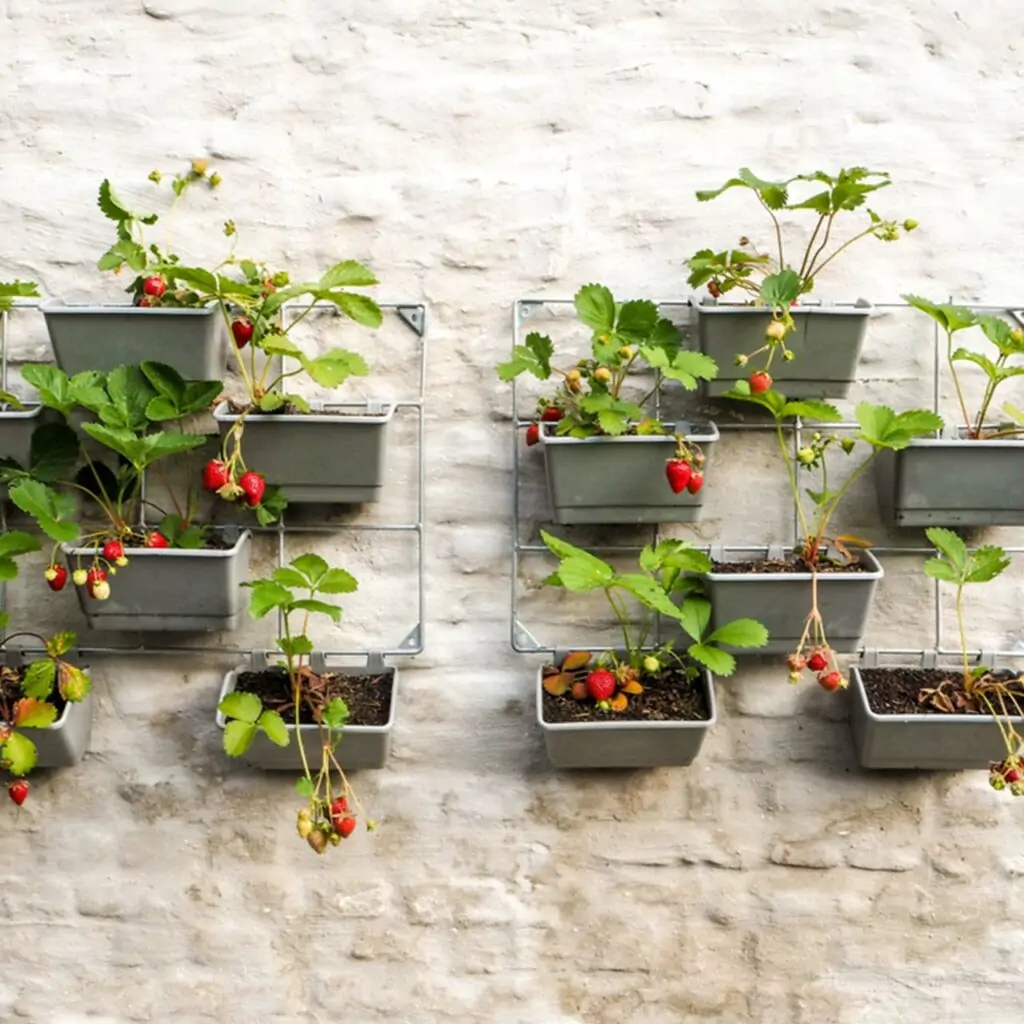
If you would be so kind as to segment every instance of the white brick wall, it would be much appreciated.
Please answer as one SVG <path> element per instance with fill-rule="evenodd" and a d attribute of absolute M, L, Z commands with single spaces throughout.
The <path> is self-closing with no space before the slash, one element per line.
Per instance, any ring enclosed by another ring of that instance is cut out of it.
<path fill-rule="evenodd" d="M 740 196 L 698 208 L 693 189 L 717 185 L 742 164 L 771 175 L 858 162 L 890 170 L 898 184 L 879 197 L 878 209 L 921 221 L 913 237 L 890 247 L 869 243 L 838 266 L 825 295 L 891 301 L 904 291 L 1007 303 L 1020 301 L 1021 13 L 1013 3 L 784 3 L 546 0 L 245 2 L 6 0 L 0 3 L 0 238 L 0 275 L 36 278 L 48 295 L 118 296 L 92 269 L 109 232 L 93 201 L 101 177 L 129 184 L 208 152 L 226 183 L 179 221 L 181 248 L 202 259 L 220 252 L 219 221 L 232 215 L 248 248 L 308 273 L 337 257 L 365 258 L 385 281 L 379 296 L 430 304 L 428 651 L 405 671 L 392 768 L 357 779 L 382 828 L 319 860 L 295 837 L 292 780 L 256 775 L 224 762 L 212 720 L 218 680 L 233 659 L 107 659 L 93 663 L 99 704 L 91 754 L 77 771 L 38 774 L 21 817 L 4 808 L 0 861 L 0 1020 L 52 1024 L 163 1022 L 483 1021 L 516 1024 L 751 1022 L 758 1024 L 1014 1024 L 1018 981 L 1023 934 L 1019 806 L 990 793 L 983 776 L 863 775 L 854 766 L 842 699 L 786 687 L 776 665 L 755 665 L 721 686 L 721 721 L 693 769 L 559 778 L 547 770 L 531 702 L 535 661 L 508 650 L 510 400 L 492 372 L 509 347 L 509 304 L 522 295 L 570 295 L 584 280 L 602 280 L 622 295 L 683 295 L 682 259 L 703 243 L 725 246 L 763 226 Z M 731 437 L 721 445 L 701 539 L 783 540 L 787 526 L 782 479 L 763 444 Z M 860 396 L 927 402 L 931 338 L 918 317 L 893 312 L 872 324 Z M 930 613 L 917 559 L 890 559 L 869 638 L 878 646 L 929 641 Z M 408 550 L 340 535 L 317 540 L 389 607 L 383 626 L 405 630 Z M 52 600 L 31 570 L 9 593 L 16 622 L 42 629 L 79 624 L 73 600 Z M 546 639 L 581 639 L 571 609 L 529 591 L 546 566 L 524 566 L 524 615 Z M 1017 640 L 1023 569 L 975 617 L 979 643 Z M 870 481 L 863 481 L 843 522 L 886 542 L 914 540 L 879 528 Z M 20 359 L 45 352 L 43 325 L 19 317 L 13 342 Z M 396 332 L 377 360 L 388 387 L 401 387 L 404 338 Z M 407 459 L 398 457 L 391 502 L 407 500 Z M 356 635 L 375 618 L 354 596 L 348 606 Z M 244 647 L 271 639 L 256 625 L 235 639 Z M 541 500 L 537 473 L 525 485 Z"/>

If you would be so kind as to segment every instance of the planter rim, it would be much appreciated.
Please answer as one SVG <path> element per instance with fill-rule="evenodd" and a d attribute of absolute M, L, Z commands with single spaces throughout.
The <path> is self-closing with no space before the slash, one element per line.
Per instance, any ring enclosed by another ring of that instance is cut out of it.
<path fill-rule="evenodd" d="M 1013 448 L 1020 449 L 1024 444 L 1024 435 L 1018 439 L 1007 439 L 999 438 L 985 439 L 969 438 L 961 435 L 965 430 L 964 426 L 946 427 L 939 436 L 914 438 L 910 442 L 909 447 L 920 448 L 957 448 L 966 445 L 983 447 L 987 449 L 996 448 Z"/>
<path fill-rule="evenodd" d="M 876 713 L 870 706 L 861 672 L 863 670 L 878 670 L 919 669 L 925 666 L 900 664 L 889 666 L 864 666 L 850 665 L 849 670 L 855 698 L 869 718 L 876 723 L 897 722 L 905 724 L 948 723 L 977 723 L 992 717 L 985 715 L 949 714 L 892 714 Z M 1024 716 L 1011 716 L 1010 721 L 1024 725 Z M 956 666 L 952 666 L 954 671 L 959 671 Z M 943 666 L 935 666 L 940 671 Z"/>
<path fill-rule="evenodd" d="M 251 538 L 251 531 L 247 529 L 240 531 L 235 543 L 229 548 L 209 550 L 205 549 L 190 549 L 166 548 L 161 549 L 147 548 L 132 548 L 128 549 L 132 558 L 139 557 L 227 559 L 237 554 L 242 545 Z M 67 555 L 88 555 L 94 553 L 97 549 L 93 547 L 80 547 L 73 543 L 61 544 L 62 551 Z"/>
<path fill-rule="evenodd" d="M 4 648 L 0 655 L 1 660 L 4 654 L 18 655 L 21 663 L 18 667 L 25 668 L 34 658 L 45 656 L 47 652 L 41 648 L 14 648 L 10 649 Z M 41 730 L 52 731 L 60 731 L 65 727 L 73 705 L 85 703 L 93 694 L 92 688 L 81 701 L 66 701 L 63 710 L 56 720 L 48 726 L 41 727 Z M 75 666 L 84 670 L 88 670 L 90 666 L 79 664 Z"/>
<path fill-rule="evenodd" d="M 862 550 L 859 556 L 860 560 L 868 564 L 870 570 L 855 572 L 829 572 L 818 576 L 819 580 L 877 580 L 883 578 L 884 572 L 880 563 L 870 550 Z M 789 580 L 800 581 L 811 580 L 814 575 L 808 572 L 788 573 L 717 573 L 712 570 L 706 574 L 707 578 L 716 581 Z M 723 555 L 727 552 L 748 552 L 761 555 L 766 558 L 773 557 L 773 546 L 765 545 L 718 545 L 703 549 L 713 558 L 717 558 L 716 552 Z M 787 545 L 780 548 L 781 557 L 788 557 L 794 550 L 792 545 Z M 734 561 L 724 557 L 718 557 L 718 561 Z"/>
<path fill-rule="evenodd" d="M 596 729 L 612 732 L 628 729 L 653 729 L 710 728 L 717 723 L 717 708 L 712 674 L 706 669 L 702 669 L 699 677 L 703 682 L 708 699 L 710 714 L 708 718 L 693 720 L 646 721 L 638 720 L 576 722 L 572 723 L 557 723 L 549 722 L 543 718 L 543 673 L 544 663 L 537 668 L 536 697 L 536 719 L 542 729 L 558 732 L 592 731 Z"/>
<path fill-rule="evenodd" d="M 71 303 L 61 299 L 50 299 L 40 304 L 38 308 L 45 315 L 77 315 L 81 314 L 166 316 L 208 316 L 216 314 L 218 310 L 216 303 L 201 307 L 182 308 L 178 307 L 140 307 L 124 303 L 89 302 Z"/>
<path fill-rule="evenodd" d="M 378 726 L 364 725 L 344 725 L 342 732 L 350 732 L 369 735 L 391 732 L 395 723 L 398 702 L 395 698 L 399 671 L 396 666 L 386 666 L 386 670 L 392 674 L 392 696 L 387 723 Z M 250 665 L 242 664 L 226 673 L 219 693 L 215 718 L 217 727 L 222 730 L 226 727 L 227 718 L 219 709 L 219 705 L 225 696 L 236 689 L 237 676 L 242 672 L 254 670 Z M 300 730 L 304 735 L 320 730 L 316 724 L 303 724 L 298 726 L 286 723 L 285 726 L 290 734 Z M 327 670 L 342 672 L 346 669 L 357 669 L 361 666 L 328 666 Z M 268 668 L 276 667 L 268 664 Z"/>
<path fill-rule="evenodd" d="M 584 438 L 575 438 L 567 436 L 555 436 L 556 423 L 543 423 L 544 429 L 540 431 L 540 440 L 545 444 L 579 444 L 674 443 L 673 435 L 619 436 L 615 437 L 599 436 Z M 677 421 L 672 424 L 665 424 L 675 427 L 685 440 L 707 444 L 717 442 L 720 438 L 718 427 L 713 421 Z"/>
<path fill-rule="evenodd" d="M 362 402 L 329 402 L 321 400 L 310 401 L 312 412 L 308 414 L 251 413 L 245 416 L 246 422 L 268 423 L 275 422 L 298 423 L 308 423 L 312 421 L 345 424 L 369 424 L 383 426 L 392 420 L 396 407 L 394 402 L 379 403 L 381 413 L 374 415 L 367 414 L 341 417 L 327 414 L 328 410 L 350 408 L 368 409 L 377 404 L 369 400 Z M 241 415 L 225 411 L 228 405 L 228 401 L 220 401 L 212 412 L 216 422 L 236 422 Z"/>
<path fill-rule="evenodd" d="M 23 402 L 26 408 L 22 411 L 7 408 L 7 405 L 0 405 L 0 419 L 8 420 L 21 419 L 28 419 L 36 417 L 40 415 L 44 407 L 41 403 L 29 402 Z"/>
<path fill-rule="evenodd" d="M 859 298 L 853 301 L 838 301 L 820 300 L 792 307 L 793 313 L 808 315 L 815 314 L 866 317 L 873 315 L 876 307 L 866 299 Z M 763 305 L 752 306 L 746 303 L 724 301 L 705 295 L 698 301 L 692 298 L 689 303 L 697 310 L 699 315 L 756 315 L 764 315 L 771 312 L 770 307 Z"/>

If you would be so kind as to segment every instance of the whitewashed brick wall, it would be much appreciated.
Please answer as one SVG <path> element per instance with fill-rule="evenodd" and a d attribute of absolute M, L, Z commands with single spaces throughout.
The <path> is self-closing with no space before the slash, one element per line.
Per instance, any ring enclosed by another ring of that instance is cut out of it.
<path fill-rule="evenodd" d="M 305 273 L 345 256 L 368 260 L 383 280 L 379 298 L 429 304 L 427 653 L 406 667 L 392 767 L 357 779 L 382 828 L 319 860 L 295 837 L 292 781 L 248 773 L 221 757 L 213 717 L 218 682 L 233 656 L 96 659 L 99 706 L 91 753 L 77 771 L 38 774 L 23 812 L 0 811 L 0 1020 L 38 1024 L 369 1022 L 531 1024 L 894 1024 L 1017 1024 L 1024 929 L 1022 807 L 991 794 L 982 775 L 863 775 L 854 765 L 842 699 L 786 686 L 776 665 L 756 662 L 721 687 L 721 721 L 692 770 L 558 777 L 548 771 L 533 716 L 533 659 L 509 651 L 510 393 L 492 371 L 508 350 L 511 301 L 525 295 L 569 296 L 585 280 L 602 280 L 623 296 L 684 296 L 683 259 L 702 244 L 725 246 L 764 227 L 741 195 L 699 208 L 693 189 L 718 185 L 742 164 L 770 176 L 857 163 L 890 170 L 898 184 L 877 199 L 881 213 L 917 218 L 921 229 L 896 245 L 866 243 L 820 288 L 828 298 L 891 301 L 904 291 L 1010 304 L 1021 301 L 1020 214 L 1024 14 L 1012 1 L 955 5 L 934 0 L 683 4 L 660 0 L 316 0 L 96 0 L 0 0 L 0 275 L 36 278 L 48 295 L 118 297 L 92 268 L 110 233 L 93 200 L 104 175 L 126 185 L 208 153 L 225 179 L 217 197 L 198 197 L 175 236 L 187 254 L 206 260 L 220 253 L 219 221 L 234 217 L 246 248 Z M 765 442 L 731 436 L 721 446 L 700 539 L 784 540 L 788 526 L 783 479 Z M 346 607 L 357 642 L 378 623 L 394 643 L 408 624 L 409 551 L 400 543 L 338 534 L 315 542 L 365 583 Z M 893 311 L 873 323 L 858 395 L 904 404 L 929 401 L 930 334 L 917 317 Z M 878 647 L 930 642 L 931 608 L 916 558 L 890 559 L 869 636 Z M 8 595 L 16 623 L 46 629 L 80 625 L 73 599 L 52 600 L 31 568 Z M 973 615 L 979 641 L 1013 644 L 1019 633 L 1024 563 Z M 524 615 L 546 640 L 580 639 L 582 614 L 531 589 L 548 566 L 523 566 Z M 378 366 L 382 388 L 407 386 L 412 337 L 392 329 L 385 344 L 345 331 Z M 917 540 L 880 529 L 868 479 L 853 495 L 843 523 L 889 543 Z M 42 322 L 19 316 L 11 338 L 17 360 L 46 353 Z M 410 501 L 411 461 L 399 449 L 389 503 Z M 263 626 L 231 638 L 244 647 L 270 642 Z M 541 500 L 535 468 L 524 485 Z"/>

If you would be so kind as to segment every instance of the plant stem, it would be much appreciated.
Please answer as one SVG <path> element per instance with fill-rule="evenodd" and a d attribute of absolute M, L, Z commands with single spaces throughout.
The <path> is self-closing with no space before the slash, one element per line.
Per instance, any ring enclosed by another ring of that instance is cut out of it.
<path fill-rule="evenodd" d="M 779 271 L 783 270 L 785 266 L 781 228 L 779 221 L 775 213 L 767 204 L 759 192 L 755 190 L 755 194 L 763 207 L 771 218 L 774 226 L 776 238 L 778 255 L 778 267 Z"/>
<path fill-rule="evenodd" d="M 783 433 L 781 420 L 776 419 L 776 426 L 777 439 L 786 469 L 791 491 L 803 533 L 805 538 L 809 538 L 811 534 L 800 498 L 799 488 L 792 461 L 789 454 L 785 437 Z"/>
<path fill-rule="evenodd" d="M 971 429 L 971 419 L 968 411 L 959 379 L 955 366 L 955 362 L 952 357 L 953 331 L 947 328 L 947 361 L 957 396 L 966 430 L 970 433 Z"/>
<path fill-rule="evenodd" d="M 819 217 L 804 253 L 799 272 L 802 284 L 805 277 L 812 249 L 826 215 L 822 214 Z"/>
<path fill-rule="evenodd" d="M 809 268 L 809 276 L 813 276 L 810 269 L 813 269 L 813 273 L 820 273 L 823 269 L 844 251 L 856 242 L 872 233 L 873 228 L 870 228 L 852 237 L 846 242 L 840 246 L 825 260 L 820 265 L 816 267 Z"/>
<path fill-rule="evenodd" d="M 295 723 L 296 732 L 295 737 L 299 749 L 304 771 L 306 777 L 312 779 L 301 736 L 300 720 L 301 700 L 301 687 L 299 673 L 301 666 L 301 654 L 296 665 L 295 657 L 291 652 L 291 636 L 288 612 L 283 615 L 283 630 L 288 650 L 286 654 L 286 661 L 289 678 L 292 688 Z"/>
<path fill-rule="evenodd" d="M 812 280 L 815 272 L 815 263 L 827 246 L 836 213 L 834 212 L 828 215 L 826 223 L 826 229 L 821 243 L 808 264 L 806 271 L 805 280 Z"/>
<path fill-rule="evenodd" d="M 620 610 L 613 595 L 611 589 L 606 587 L 605 594 L 620 625 L 627 654 L 631 657 L 633 650 L 630 640 L 628 625 L 628 620 L 624 609 Z"/>
<path fill-rule="evenodd" d="M 956 613 L 960 638 L 964 687 L 966 693 L 971 694 L 972 682 L 968 659 L 966 628 L 963 611 L 963 597 L 964 583 L 960 582 L 957 589 L 956 606 Z"/>
<path fill-rule="evenodd" d="M 823 515 L 816 538 L 819 544 L 824 536 L 829 522 L 836 509 L 853 484 L 877 455 L 878 449 L 874 450 L 850 476 L 841 488 Z"/>

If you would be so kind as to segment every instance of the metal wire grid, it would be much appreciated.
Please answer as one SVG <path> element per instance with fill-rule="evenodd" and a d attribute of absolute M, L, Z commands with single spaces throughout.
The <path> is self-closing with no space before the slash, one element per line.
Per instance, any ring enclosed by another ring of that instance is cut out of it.
<path fill-rule="evenodd" d="M 544 544 L 524 543 L 521 539 L 520 489 L 522 443 L 519 435 L 533 420 L 519 418 L 517 380 L 512 380 L 513 515 L 510 633 L 511 647 L 518 653 L 535 654 L 540 653 L 553 654 L 567 645 L 543 645 L 520 620 L 518 612 L 519 597 L 518 593 L 520 558 L 523 554 L 550 553 Z M 860 658 L 883 656 L 960 656 L 960 648 L 944 648 L 941 643 L 944 628 L 940 582 L 935 580 L 933 586 L 935 644 L 929 648 L 860 648 Z M 514 303 L 512 311 L 513 348 L 521 344 L 523 324 L 543 307 L 573 306 L 572 298 L 521 298 Z M 944 361 L 938 324 L 933 324 L 933 411 L 940 413 L 941 375 Z M 1009 316 L 1024 326 L 1024 310 L 1009 304 L 1003 305 L 960 303 L 976 311 Z M 871 549 L 874 554 L 932 557 L 938 553 L 931 546 L 911 547 L 876 546 Z M 997 658 L 1024 659 L 1024 644 L 1016 649 L 1000 649 L 969 652 L 970 656 L 990 664 Z M 808 428 L 799 416 L 782 429 L 791 435 L 794 456 L 803 445 L 803 432 Z M 638 555 L 642 545 L 590 545 L 592 552 Z M 774 421 L 763 423 L 717 424 L 720 431 L 738 430 L 776 431 Z M 856 421 L 815 422 L 812 430 L 827 431 L 860 429 Z M 660 311 L 690 309 L 695 303 L 689 299 L 655 300 Z M 789 547 L 793 546 L 801 537 L 799 513 L 794 502 L 792 516 L 793 532 Z M 907 310 L 913 308 L 906 302 L 874 303 L 874 309 Z M 733 552 L 762 550 L 767 546 L 715 545 L 720 549 Z M 660 386 L 655 393 L 654 418 L 660 419 Z M 661 537 L 658 523 L 652 525 L 652 543 L 657 544 Z M 1007 554 L 1024 554 L 1024 546 L 1004 547 Z M 835 303 L 840 306 L 853 306 L 853 303 Z M 603 649 L 589 643 L 588 649 Z"/>
<path fill-rule="evenodd" d="M 392 402 L 397 415 L 405 411 L 415 418 L 417 430 L 416 519 L 415 523 L 358 523 L 288 524 L 286 512 L 272 527 L 246 526 L 253 533 L 275 534 L 277 538 L 277 558 L 279 567 L 286 564 L 285 542 L 289 534 L 317 533 L 350 531 L 413 533 L 417 540 L 416 568 L 417 622 L 395 647 L 360 650 L 317 650 L 318 657 L 361 657 L 369 661 L 374 658 L 416 655 L 423 652 L 425 640 L 425 546 L 426 520 L 425 483 L 425 403 L 427 348 L 425 305 L 417 303 L 378 303 L 382 310 L 393 312 L 418 339 L 415 395 Z M 247 652 L 221 646 L 197 644 L 153 647 L 144 644 L 133 646 L 109 645 L 75 647 L 79 654 L 102 655 L 151 654 L 161 656 L 188 654 L 229 654 L 235 658 L 248 653 L 254 661 L 274 652 L 270 649 Z M 8 334 L 10 313 L 5 311 L 0 314 L 0 387 L 8 391 Z M 39 306 L 38 300 L 15 300 L 14 311 L 33 310 Z M 300 303 L 285 303 L 281 314 L 286 318 L 306 306 Z M 341 315 L 330 303 L 314 303 L 314 309 Z M 0 507 L 1 527 L 6 530 L 6 498 Z M 0 608 L 6 608 L 6 584 L 0 586 Z M 278 632 L 283 629 L 283 616 L 278 611 Z M 143 480 L 142 497 L 146 494 Z"/>

